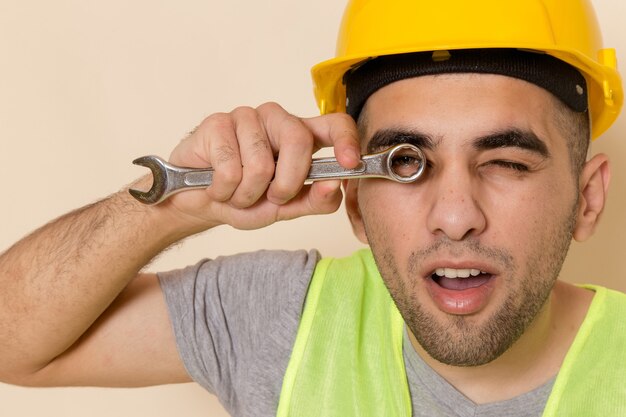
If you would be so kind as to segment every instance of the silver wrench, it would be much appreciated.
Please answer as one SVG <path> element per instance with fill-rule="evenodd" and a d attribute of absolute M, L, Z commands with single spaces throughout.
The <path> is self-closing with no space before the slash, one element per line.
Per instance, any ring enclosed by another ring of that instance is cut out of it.
<path fill-rule="evenodd" d="M 343 168 L 335 158 L 318 158 L 312 160 L 311 167 L 306 180 L 308 182 L 333 179 L 367 178 L 383 178 L 402 183 L 409 183 L 418 179 L 422 174 L 426 165 L 424 153 L 416 146 L 404 143 L 392 147 L 384 151 L 362 156 L 360 164 L 356 168 L 350 169 Z M 130 188 L 129 192 L 132 196 L 144 204 L 158 204 L 174 194 L 185 190 L 203 188 L 211 186 L 214 170 L 210 168 L 188 168 L 175 166 L 156 156 L 144 156 L 134 160 L 133 164 L 149 168 L 153 175 L 153 183 L 151 189 L 146 192 Z"/>

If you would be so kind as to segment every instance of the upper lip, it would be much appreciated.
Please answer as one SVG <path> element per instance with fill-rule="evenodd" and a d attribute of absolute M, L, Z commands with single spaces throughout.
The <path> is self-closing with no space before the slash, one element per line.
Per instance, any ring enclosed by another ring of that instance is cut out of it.
<path fill-rule="evenodd" d="M 498 275 L 499 270 L 491 263 L 485 261 L 475 260 L 462 260 L 456 259 L 452 260 L 441 259 L 427 262 L 423 267 L 423 277 L 430 277 L 439 268 L 466 269 L 475 269 L 491 275 Z"/>

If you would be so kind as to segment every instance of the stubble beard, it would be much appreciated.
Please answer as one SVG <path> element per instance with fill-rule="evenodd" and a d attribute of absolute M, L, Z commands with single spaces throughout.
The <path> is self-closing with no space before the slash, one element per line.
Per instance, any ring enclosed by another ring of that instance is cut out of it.
<path fill-rule="evenodd" d="M 408 277 L 403 281 L 395 257 L 385 242 L 383 230 L 378 230 L 375 234 L 383 240 L 377 241 L 366 224 L 366 231 L 378 268 L 388 289 L 407 325 L 423 348 L 431 357 L 444 364 L 464 367 L 484 365 L 496 359 L 509 349 L 529 327 L 545 304 L 562 267 L 571 242 L 576 212 L 574 208 L 569 217 L 540 243 L 528 260 L 525 276 L 520 276 L 512 256 L 503 249 L 485 247 L 475 240 L 452 243 L 448 240 L 440 240 L 427 248 L 412 252 L 407 262 Z M 510 289 L 505 299 L 491 316 L 477 325 L 471 317 L 460 315 L 446 315 L 442 321 L 425 309 L 418 299 L 417 281 L 423 279 L 409 272 L 419 270 L 420 261 L 442 249 L 465 254 L 470 253 L 497 263 L 508 275 L 495 278 L 507 280 L 504 285 Z"/>

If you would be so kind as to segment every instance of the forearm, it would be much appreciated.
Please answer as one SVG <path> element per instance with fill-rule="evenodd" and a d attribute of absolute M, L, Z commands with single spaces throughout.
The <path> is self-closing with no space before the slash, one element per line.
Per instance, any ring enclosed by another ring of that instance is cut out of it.
<path fill-rule="evenodd" d="M 110 383 L 114 385 L 168 382 L 184 379 L 184 369 L 176 355 L 171 329 L 163 323 L 167 308 L 153 278 L 147 295 L 137 291 L 124 291 L 125 297 L 118 297 L 138 273 L 159 252 L 180 239 L 220 224 L 226 224 L 239 229 L 256 229 L 281 221 L 308 215 L 331 213 L 339 208 L 342 197 L 339 181 L 324 181 L 304 186 L 314 149 L 333 146 L 338 159 L 344 168 L 354 168 L 359 162 L 359 144 L 356 126 L 349 116 L 336 114 L 307 119 L 296 118 L 274 103 L 268 103 L 256 109 L 241 107 L 230 113 L 208 116 L 172 153 L 168 162 L 185 167 L 214 168 L 213 184 L 206 189 L 178 193 L 157 206 L 146 206 L 137 202 L 126 192 L 120 192 L 103 201 L 69 214 L 45 226 L 20 242 L 0 256 L 0 380 L 27 385 Z M 169 364 L 159 372 L 137 364 L 147 361 Z M 132 186 L 137 189 L 148 189 L 151 181 L 148 177 Z M 137 377 L 126 378 L 127 364 L 137 372 Z M 127 301 L 112 304 L 115 299 Z"/>
<path fill-rule="evenodd" d="M 161 251 L 184 235 L 177 232 L 171 218 L 165 218 L 167 211 L 138 204 L 125 192 L 120 192 L 104 200 L 68 214 L 43 227 L 13 246 L 0 257 L 0 378 L 38 370 L 69 348 L 91 325 L 146 264 Z"/>

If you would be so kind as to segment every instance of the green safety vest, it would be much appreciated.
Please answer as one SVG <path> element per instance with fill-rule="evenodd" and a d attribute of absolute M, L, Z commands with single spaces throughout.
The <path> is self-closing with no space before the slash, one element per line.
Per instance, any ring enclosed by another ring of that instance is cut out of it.
<path fill-rule="evenodd" d="M 385 287 L 369 250 L 362 250 L 345 259 L 324 259 L 318 264 L 311 282 L 292 354 L 285 374 L 277 413 L 277 417 L 411 417 L 412 409 L 402 351 L 404 321 Z M 595 294 L 587 315 L 563 363 L 544 411 L 543 417 L 569 416 L 592 417 L 626 416 L 626 295 L 600 287 L 588 286 Z"/>

